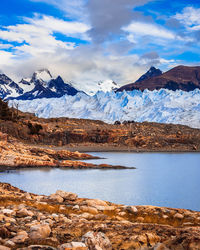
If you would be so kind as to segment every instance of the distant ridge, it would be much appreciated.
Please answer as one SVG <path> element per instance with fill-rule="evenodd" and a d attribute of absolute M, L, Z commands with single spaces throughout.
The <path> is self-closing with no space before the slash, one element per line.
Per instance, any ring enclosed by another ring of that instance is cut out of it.
<path fill-rule="evenodd" d="M 180 65 L 162 74 L 155 76 L 154 75 L 144 79 L 144 77 L 143 76 L 148 75 L 149 71 L 141 77 L 141 78 L 134 83 L 131 83 L 123 86 L 118 89 L 119 92 L 125 90 L 125 91 L 140 90 L 142 91 L 146 89 L 151 90 L 151 91 L 156 89 L 157 90 L 162 88 L 171 90 L 176 91 L 174 90 L 192 91 L 197 88 L 200 89 L 200 66 L 191 67 L 189 66 L 184 66 Z"/>

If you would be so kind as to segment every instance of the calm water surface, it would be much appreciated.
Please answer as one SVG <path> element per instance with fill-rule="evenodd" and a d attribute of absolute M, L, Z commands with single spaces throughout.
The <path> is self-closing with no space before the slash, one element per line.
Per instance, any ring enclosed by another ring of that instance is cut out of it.
<path fill-rule="evenodd" d="M 29 192 L 40 194 L 49 194 L 53 193 L 58 189 L 69 191 L 77 193 L 80 197 L 95 198 L 111 201 L 117 203 L 130 205 L 152 205 L 191 209 L 200 211 L 200 153 L 145 153 L 103 152 L 91 153 L 97 156 L 108 158 L 106 159 L 88 161 L 94 163 L 107 163 L 115 165 L 121 165 L 130 167 L 133 166 L 137 168 L 136 170 L 74 170 L 52 169 L 48 168 L 42 169 L 25 169 L 0 173 L 0 182 L 7 182 Z"/>

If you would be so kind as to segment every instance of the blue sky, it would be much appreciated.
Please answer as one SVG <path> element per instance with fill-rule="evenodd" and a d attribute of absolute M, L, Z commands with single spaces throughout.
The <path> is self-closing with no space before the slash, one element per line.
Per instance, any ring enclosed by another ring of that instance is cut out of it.
<path fill-rule="evenodd" d="M 36 69 L 47 68 L 55 75 L 62 75 L 65 80 L 79 82 L 85 84 L 102 80 L 111 79 L 121 84 L 129 83 L 135 80 L 152 65 L 160 68 L 165 71 L 179 64 L 190 65 L 200 65 L 200 4 L 195 0 L 179 0 L 173 1 L 161 0 L 45 0 L 5 0 L 1 1 L 0 16 L 0 70 L 18 81 L 22 76 L 29 77 Z"/>

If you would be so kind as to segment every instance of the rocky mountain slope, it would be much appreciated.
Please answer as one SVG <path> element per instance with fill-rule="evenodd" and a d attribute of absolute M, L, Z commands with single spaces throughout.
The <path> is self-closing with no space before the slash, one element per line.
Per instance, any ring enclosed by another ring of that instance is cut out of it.
<path fill-rule="evenodd" d="M 197 88 L 199 89 L 200 87 L 200 66 L 193 67 L 185 66 L 178 66 L 162 74 L 148 78 L 140 79 L 140 81 L 123 86 L 116 91 L 120 91 L 118 92 L 125 90 L 125 91 L 140 90 L 142 91 L 146 89 L 151 90 L 157 90 L 162 88 L 171 90 L 176 91 L 174 90 L 192 91 Z"/>
<path fill-rule="evenodd" d="M 160 69 L 156 69 L 156 68 L 152 66 L 149 70 L 138 79 L 135 83 L 144 81 L 145 80 L 149 79 L 153 77 L 162 75 L 162 71 Z"/>

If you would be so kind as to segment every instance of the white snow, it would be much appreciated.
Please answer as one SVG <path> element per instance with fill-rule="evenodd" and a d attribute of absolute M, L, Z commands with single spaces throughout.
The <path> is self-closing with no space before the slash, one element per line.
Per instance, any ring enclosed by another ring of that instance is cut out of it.
<path fill-rule="evenodd" d="M 120 86 L 112 80 L 110 79 L 109 79 L 102 81 L 98 82 L 94 82 L 81 85 L 82 84 L 73 82 L 72 85 L 74 87 L 79 90 L 84 91 L 86 94 L 91 95 L 95 95 L 98 91 L 109 92 L 116 89 L 120 88 Z"/>
<path fill-rule="evenodd" d="M 49 82 L 52 78 L 52 77 L 49 71 L 45 69 L 43 70 L 39 70 L 35 72 L 36 76 L 36 79 L 41 80 L 45 82 Z"/>
<path fill-rule="evenodd" d="M 18 86 L 24 90 L 23 93 L 25 93 L 33 90 L 35 86 L 35 84 L 30 82 L 32 80 L 30 79 L 26 78 L 28 79 L 23 79 L 31 84 L 27 85 L 29 84 L 24 84 L 21 82 L 18 83 Z"/>
<path fill-rule="evenodd" d="M 199 89 L 189 92 L 185 92 L 180 90 L 176 91 L 172 91 L 164 89 L 151 91 L 146 90 L 143 92 L 135 90 L 128 92 L 109 92 L 105 93 L 101 91 L 97 92 L 94 96 L 89 96 L 81 92 L 74 96 L 70 96 L 66 95 L 60 98 L 53 98 L 49 99 L 45 98 L 41 99 L 36 99 L 29 101 L 17 101 L 19 104 L 19 108 L 21 111 L 35 113 L 37 116 L 46 118 L 55 117 L 85 118 L 102 120 L 111 123 L 117 120 L 121 121 L 126 120 L 133 120 L 139 122 L 147 121 L 151 122 L 168 123 L 181 124 L 190 126 L 196 128 L 200 128 L 200 91 Z M 12 100 L 8 103 L 12 106 Z"/>

